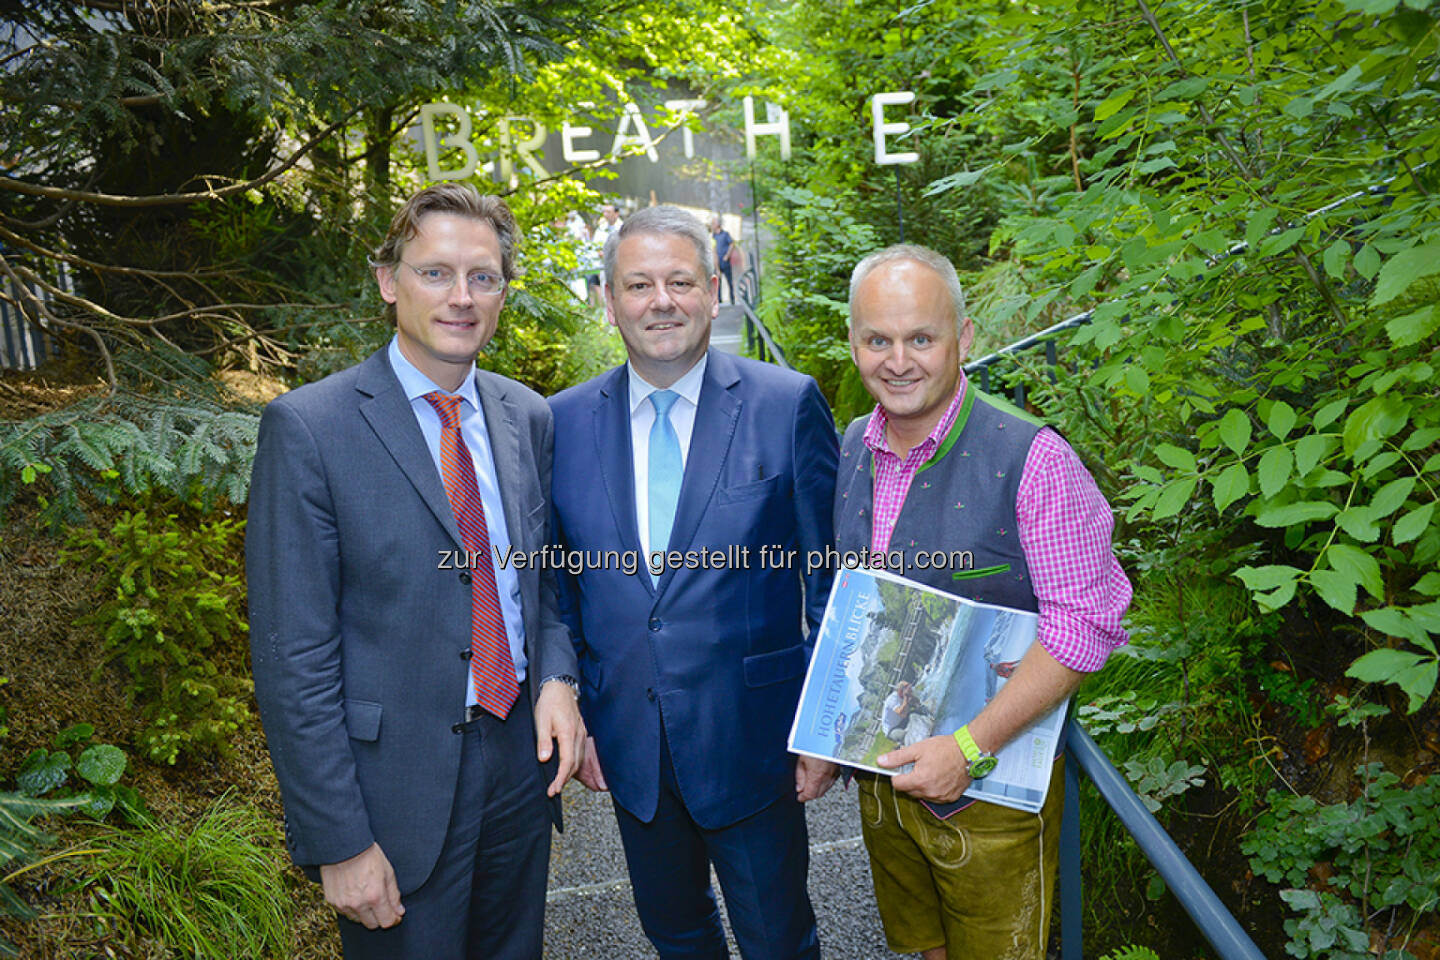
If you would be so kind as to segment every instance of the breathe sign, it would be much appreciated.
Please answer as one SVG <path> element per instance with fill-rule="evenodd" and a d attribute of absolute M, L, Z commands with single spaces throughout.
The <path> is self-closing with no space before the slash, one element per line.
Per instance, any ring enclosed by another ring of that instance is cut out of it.
<path fill-rule="evenodd" d="M 420 112 L 421 133 L 430 180 L 457 180 L 470 178 L 479 170 L 502 182 L 510 182 L 518 162 L 540 179 L 550 175 L 535 152 L 544 146 L 549 133 L 545 125 L 523 116 L 508 116 L 498 119 L 499 159 L 481 163 L 469 115 L 463 107 L 445 101 L 423 105 Z M 882 165 L 909 164 L 920 159 L 916 152 L 891 152 L 886 138 L 910 132 L 909 122 L 884 120 L 885 107 L 907 105 L 916 99 L 913 91 L 876 93 L 870 100 L 875 163 Z M 655 140 L 637 104 L 626 101 L 603 156 L 613 161 L 642 153 L 652 163 L 660 162 Z M 788 160 L 791 152 L 789 114 L 779 106 L 767 103 L 765 121 L 757 122 L 753 97 L 743 98 L 746 156 L 754 160 L 758 137 L 777 136 L 782 159 Z M 560 128 L 561 155 L 566 164 L 575 165 L 601 161 L 605 134 L 591 127 L 566 122 Z M 685 158 L 694 157 L 694 139 L 687 121 L 708 104 L 704 99 L 665 100 L 663 106 L 677 115 Z M 443 150 L 458 149 L 465 159 L 461 166 L 444 168 L 439 165 Z M 452 117 L 456 128 L 447 134 L 436 131 L 438 117 Z M 530 134 L 521 138 L 520 131 L 528 125 Z M 582 108 L 594 107 L 593 102 L 580 102 Z"/>

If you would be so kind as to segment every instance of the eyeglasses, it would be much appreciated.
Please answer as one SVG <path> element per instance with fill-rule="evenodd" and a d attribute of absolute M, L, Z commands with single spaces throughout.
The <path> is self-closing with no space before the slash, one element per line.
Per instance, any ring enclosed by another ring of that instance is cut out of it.
<path fill-rule="evenodd" d="M 405 266 L 414 271 L 422 285 L 435 290 L 448 290 L 454 285 L 456 274 L 452 269 L 445 267 L 430 267 L 422 268 L 400 261 Z M 493 295 L 501 293 L 506 285 L 506 281 L 500 276 L 484 271 L 475 271 L 466 275 L 466 285 L 472 295 Z"/>

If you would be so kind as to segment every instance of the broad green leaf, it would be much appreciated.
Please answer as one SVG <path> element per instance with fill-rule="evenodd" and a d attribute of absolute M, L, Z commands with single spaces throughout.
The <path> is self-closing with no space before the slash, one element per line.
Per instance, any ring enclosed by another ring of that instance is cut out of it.
<path fill-rule="evenodd" d="M 1403 293 L 1416 280 L 1440 272 L 1440 241 L 1401 251 L 1390 258 L 1380 271 L 1370 305 L 1377 306 L 1386 303 Z"/>
<path fill-rule="evenodd" d="M 1388 636 L 1394 636 L 1420 643 L 1426 639 L 1426 632 L 1423 626 L 1413 620 L 1405 609 L 1396 607 L 1387 607 L 1378 609 L 1365 611 L 1361 615 L 1361 619 L 1372 628 Z"/>
<path fill-rule="evenodd" d="M 970 186 L 979 180 L 991 168 L 987 166 L 978 170 L 970 171 L 961 171 L 936 179 L 927 185 L 922 195 L 927 197 L 956 189 Z"/>
<path fill-rule="evenodd" d="M 1346 474 L 1323 467 L 1318 473 L 1313 473 L 1305 478 L 1303 484 L 1306 488 L 1321 489 L 1348 484 L 1352 482 L 1352 478 Z"/>
<path fill-rule="evenodd" d="M 1253 591 L 1271 590 L 1286 583 L 1293 583 L 1303 572 L 1293 566 L 1283 565 L 1267 565 L 1259 567 L 1242 567 L 1236 571 L 1236 576 L 1240 578 L 1247 588 Z"/>
<path fill-rule="evenodd" d="M 1378 520 L 1387 517 L 1401 507 L 1415 486 L 1415 477 L 1403 477 L 1388 483 L 1379 490 L 1372 499 L 1370 504 L 1374 518 Z"/>
<path fill-rule="evenodd" d="M 1229 506 L 1248 492 L 1249 484 L 1249 474 L 1243 464 L 1237 462 L 1228 467 L 1212 480 L 1213 496 L 1217 511 L 1222 512 Z"/>
<path fill-rule="evenodd" d="M 1362 74 L 1362 68 L 1358 65 L 1353 65 L 1340 76 L 1316 93 L 1316 99 L 1325 99 L 1338 93 L 1342 93 L 1350 89 L 1360 78 Z"/>
<path fill-rule="evenodd" d="M 1122 90 L 1108 98 L 1096 107 L 1094 115 L 1094 120 L 1097 124 L 1114 114 L 1130 102 L 1138 91 L 1134 88 Z"/>
<path fill-rule="evenodd" d="M 1425 657 L 1412 651 L 1384 648 L 1361 655 L 1346 671 L 1346 675 L 1370 683 L 1392 683 L 1400 686 L 1409 695 L 1409 712 L 1413 713 L 1423 704 L 1435 687 L 1437 662 L 1434 657 Z"/>
<path fill-rule="evenodd" d="M 1298 97 L 1289 101 L 1282 109 L 1286 114 L 1298 119 L 1303 119 L 1313 113 L 1314 101 L 1310 98 Z"/>
<path fill-rule="evenodd" d="M 1399 348 L 1422 342 L 1440 327 L 1440 308 L 1432 304 L 1391 320 L 1386 325 L 1386 331 L 1392 342 Z"/>
<path fill-rule="evenodd" d="M 1126 366 L 1124 378 L 1127 388 L 1138 395 L 1143 396 L 1149 393 L 1150 387 L 1150 378 L 1143 368 L 1133 365 Z"/>
<path fill-rule="evenodd" d="M 1368 505 L 1358 505 L 1347 509 L 1337 516 L 1336 524 L 1354 539 L 1367 543 L 1379 541 L 1380 529 Z"/>
<path fill-rule="evenodd" d="M 1177 514 L 1189 501 L 1199 480 L 1199 477 L 1192 476 L 1173 481 L 1163 488 L 1156 502 L 1152 517 L 1157 521 Z"/>
<path fill-rule="evenodd" d="M 1392 681 L 1406 693 L 1409 699 L 1407 712 L 1412 714 L 1418 711 L 1429 698 L 1436 688 L 1437 677 L 1440 673 L 1440 659 L 1432 656 L 1398 672 Z"/>
<path fill-rule="evenodd" d="M 1324 251 L 1322 260 L 1326 273 L 1333 279 L 1343 279 L 1345 274 L 1345 264 L 1349 258 L 1350 252 L 1350 246 L 1347 241 L 1340 239 L 1334 242 Z"/>
<path fill-rule="evenodd" d="M 1432 502 L 1407 513 L 1396 522 L 1392 531 L 1392 537 L 1394 544 L 1398 546 L 1416 539 L 1423 533 L 1429 525 L 1435 509 L 1435 503 Z"/>
<path fill-rule="evenodd" d="M 1367 280 L 1373 278 L 1380 268 L 1380 257 L 1374 247 L 1366 242 L 1357 253 L 1353 261 L 1356 271 Z"/>
<path fill-rule="evenodd" d="M 1302 477 L 1309 473 L 1318 463 L 1327 450 L 1330 444 L 1330 439 L 1324 436 L 1312 434 L 1302 437 L 1296 444 L 1294 453 L 1296 473 Z"/>
<path fill-rule="evenodd" d="M 1293 228 L 1268 237 L 1261 243 L 1259 251 L 1261 256 L 1268 257 L 1278 255 L 1293 246 L 1304 235 L 1304 226 Z"/>
<path fill-rule="evenodd" d="M 21 793 L 34 797 L 38 797 L 62 785 L 66 782 L 71 763 L 69 755 L 62 751 L 48 751 L 43 748 L 38 748 L 30 753 L 20 767 L 16 777 L 16 783 Z"/>
<path fill-rule="evenodd" d="M 1255 599 L 1262 612 L 1272 612 L 1281 608 L 1292 600 L 1296 592 L 1298 581 L 1290 581 L 1267 593 L 1259 593 L 1255 595 Z"/>
<path fill-rule="evenodd" d="M 1357 578 L 1347 573 L 1331 570 L 1318 570 L 1310 573 L 1310 581 L 1318 596 L 1333 608 L 1345 615 L 1352 615 L 1356 601 L 1357 585 Z"/>
<path fill-rule="evenodd" d="M 1440 572 L 1432 571 L 1427 573 L 1414 585 L 1413 589 L 1417 592 L 1432 596 L 1440 596 Z"/>
<path fill-rule="evenodd" d="M 1374 599 L 1379 600 L 1383 597 L 1384 584 L 1379 564 L 1376 559 L 1364 550 L 1345 544 L 1332 544 L 1325 554 L 1332 568 L 1357 580 Z"/>
<path fill-rule="evenodd" d="M 1267 425 L 1269 430 L 1277 439 L 1284 440 L 1293 428 L 1297 420 L 1297 414 L 1291 405 L 1282 400 L 1273 404 L 1267 418 Z"/>
<path fill-rule="evenodd" d="M 1417 638 L 1416 642 L 1428 650 L 1434 651 L 1434 644 L 1428 639 L 1428 634 L 1440 634 L 1440 602 L 1432 602 L 1413 606 L 1406 609 L 1407 615 L 1424 630 L 1428 633 L 1425 638 Z"/>
<path fill-rule="evenodd" d="M 1410 651 L 1396 651 L 1387 647 L 1366 653 L 1350 665 L 1345 674 L 1368 684 L 1390 684 L 1395 681 L 1391 677 L 1425 657 Z"/>
<path fill-rule="evenodd" d="M 1289 449 L 1281 444 L 1267 450 L 1260 460 L 1257 470 L 1261 495 L 1267 499 L 1275 496 L 1284 486 L 1290 477 L 1293 465 L 1293 457 Z"/>
<path fill-rule="evenodd" d="M 1284 527 L 1326 519 L 1335 515 L 1339 510 L 1334 504 L 1327 501 L 1303 501 L 1281 506 L 1272 506 L 1261 509 L 1256 517 L 1256 523 L 1261 526 L 1273 528 Z"/>
<path fill-rule="evenodd" d="M 1250 441 L 1252 433 L 1252 426 L 1249 417 L 1241 410 L 1237 408 L 1230 408 L 1219 422 L 1218 431 L 1223 442 L 1237 455 L 1242 455 Z"/>
<path fill-rule="evenodd" d="M 1155 101 L 1180 100 L 1189 101 L 1194 99 L 1206 88 L 1208 81 L 1202 77 L 1189 77 L 1172 83 L 1160 91 L 1155 97 Z"/>
<path fill-rule="evenodd" d="M 1392 450 L 1381 450 L 1378 445 L 1371 443 L 1372 447 L 1380 452 L 1365 457 L 1363 449 L 1357 458 L 1363 460 L 1364 464 L 1361 474 L 1363 479 L 1370 480 L 1399 461 L 1402 457 L 1399 452 Z"/>
<path fill-rule="evenodd" d="M 1266 207 L 1261 210 L 1247 223 L 1245 235 L 1248 244 L 1252 250 L 1257 248 L 1260 242 L 1266 235 L 1277 216 L 1278 210 L 1273 207 Z"/>
<path fill-rule="evenodd" d="M 1317 431 L 1322 430 L 1337 419 L 1344 411 L 1349 403 L 1346 399 L 1338 399 L 1327 404 L 1317 411 L 1312 421 L 1312 428 Z"/>
<path fill-rule="evenodd" d="M 91 818 L 97 820 L 102 820 L 109 814 L 116 804 L 116 795 L 114 789 L 109 787 L 95 787 L 85 794 L 78 795 L 75 799 L 83 800 L 84 804 L 80 809 Z"/>
<path fill-rule="evenodd" d="M 1094 289 L 1099 279 L 1104 265 L 1100 262 L 1084 270 L 1071 284 L 1070 293 L 1073 298 L 1078 299 L 1085 297 Z"/>
<path fill-rule="evenodd" d="M 97 744 L 86 749 L 80 756 L 76 764 L 76 773 L 87 781 L 98 786 L 110 786 L 118 781 L 126 768 L 127 760 L 125 753 L 118 748 L 108 744 Z"/>
<path fill-rule="evenodd" d="M 1196 462 L 1193 455 L 1189 451 L 1167 443 L 1161 443 L 1154 450 L 1156 457 L 1166 465 L 1179 470 L 1196 471 Z"/>
<path fill-rule="evenodd" d="M 1343 433 L 1344 449 L 1346 454 L 1352 456 L 1366 443 L 1387 438 L 1400 430 L 1405 424 L 1410 407 L 1398 397 L 1388 394 L 1374 397 L 1351 413 L 1346 421 Z"/>
<path fill-rule="evenodd" d="M 1136 476 L 1143 480 L 1153 484 L 1160 485 L 1165 482 L 1165 478 L 1160 470 L 1148 464 L 1138 464 L 1133 467 L 1133 471 Z"/>
<path fill-rule="evenodd" d="M 1402 450 L 1409 452 L 1426 448 L 1440 439 L 1440 427 L 1431 427 L 1413 432 L 1402 444 Z"/>

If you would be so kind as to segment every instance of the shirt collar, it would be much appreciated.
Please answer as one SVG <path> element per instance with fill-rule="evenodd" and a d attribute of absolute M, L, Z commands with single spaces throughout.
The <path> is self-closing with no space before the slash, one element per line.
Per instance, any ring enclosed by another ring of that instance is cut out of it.
<path fill-rule="evenodd" d="M 405 393 L 408 400 L 412 401 L 431 392 L 438 392 L 450 395 L 458 395 L 474 409 L 479 410 L 478 391 L 475 382 L 475 366 L 473 362 L 458 390 L 452 391 L 441 388 L 411 363 L 398 347 L 398 333 L 389 343 L 388 356 L 391 366 Z"/>
<path fill-rule="evenodd" d="M 708 364 L 708 350 L 694 366 L 668 388 L 697 408 L 705 371 Z M 629 381 L 629 390 L 630 412 L 632 416 L 642 403 L 646 401 L 651 394 L 659 389 L 646 381 L 634 370 L 633 366 L 627 362 L 627 370 Z"/>
<path fill-rule="evenodd" d="M 967 379 L 962 369 L 959 375 L 959 384 L 950 404 L 940 419 L 924 440 L 913 449 L 921 451 L 927 459 L 944 439 L 954 425 L 962 405 L 967 388 Z M 862 439 L 873 454 L 886 453 L 894 455 L 890 448 L 886 434 L 888 418 L 883 407 L 877 403 Z"/>

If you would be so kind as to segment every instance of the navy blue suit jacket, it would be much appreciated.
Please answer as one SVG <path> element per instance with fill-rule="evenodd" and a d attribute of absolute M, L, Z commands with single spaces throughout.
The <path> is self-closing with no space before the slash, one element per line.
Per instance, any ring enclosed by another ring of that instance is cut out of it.
<path fill-rule="evenodd" d="M 561 608 L 580 657 L 583 713 L 612 793 L 625 810 L 648 822 L 657 807 L 662 721 L 681 795 L 695 821 L 709 830 L 727 826 L 794 791 L 793 764 L 785 745 L 811 648 L 806 631 L 819 625 L 832 577 L 824 568 L 805 573 L 806 554 L 830 547 L 838 441 L 829 408 L 811 377 L 712 350 L 705 372 L 669 549 L 683 552 L 749 547 L 748 563 L 725 569 L 668 569 L 655 585 L 643 566 L 631 576 L 614 563 L 590 564 L 576 576 L 561 576 Z M 627 368 L 622 366 L 550 398 L 556 429 L 552 494 L 556 534 L 564 548 L 586 551 L 640 551 L 635 506 Z M 761 566 L 760 546 L 776 551 L 769 566 Z"/>

